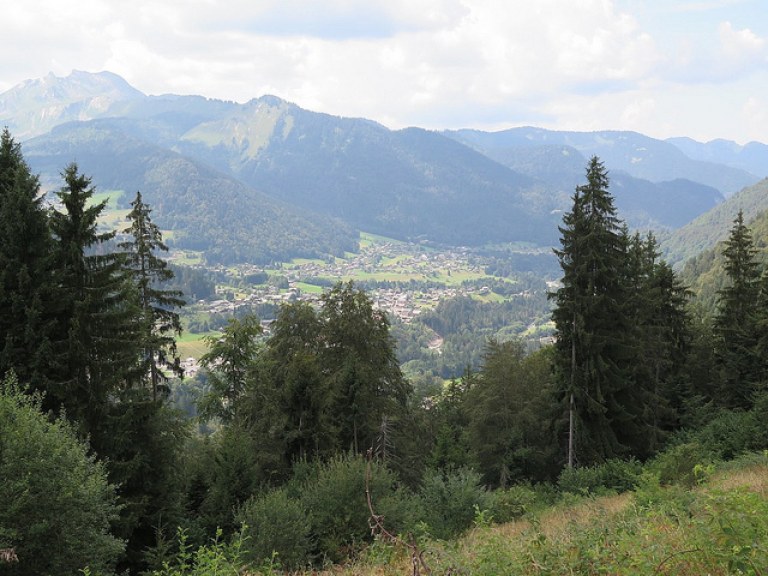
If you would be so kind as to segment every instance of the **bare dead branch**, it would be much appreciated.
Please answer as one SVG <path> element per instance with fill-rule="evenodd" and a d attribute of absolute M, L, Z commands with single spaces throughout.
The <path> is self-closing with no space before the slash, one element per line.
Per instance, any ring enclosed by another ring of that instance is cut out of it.
<path fill-rule="evenodd" d="M 372 472 L 371 468 L 373 456 L 373 450 L 371 447 L 367 452 L 367 459 L 365 479 L 366 499 L 370 514 L 369 523 L 372 536 L 380 538 L 389 543 L 402 546 L 408 549 L 411 555 L 412 572 L 412 576 L 421 576 L 423 571 L 424 574 L 431 574 L 432 571 L 427 564 L 424 558 L 424 551 L 419 548 L 412 534 L 408 536 L 410 541 L 406 541 L 388 531 L 383 524 L 384 516 L 376 514 L 373 507 L 370 485 Z"/>
<path fill-rule="evenodd" d="M 5 563 L 9 563 L 18 562 L 19 560 L 15 550 L 15 548 L 6 548 L 4 549 L 0 549 L 0 562 Z"/>

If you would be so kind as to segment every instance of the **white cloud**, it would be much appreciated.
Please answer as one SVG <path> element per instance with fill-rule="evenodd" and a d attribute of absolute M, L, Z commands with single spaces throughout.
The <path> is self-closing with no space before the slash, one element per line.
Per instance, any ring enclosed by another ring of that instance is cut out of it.
<path fill-rule="evenodd" d="M 730 22 L 726 21 L 721 24 L 719 28 L 720 43 L 723 56 L 730 62 L 737 65 L 743 63 L 748 63 L 758 61 L 764 61 L 766 57 L 766 41 L 747 28 L 736 30 Z"/>
<path fill-rule="evenodd" d="M 115 71 L 145 93 L 188 93 L 244 101 L 269 92 L 317 111 L 372 118 L 392 127 L 415 125 L 437 128 L 467 126 L 498 128 L 525 123 L 557 127 L 620 128 L 673 133 L 689 114 L 676 111 L 681 93 L 695 101 L 728 103 L 724 116 L 741 118 L 744 102 L 757 92 L 745 80 L 756 81 L 766 62 L 765 32 L 736 18 L 718 21 L 702 17 L 713 9 L 728 10 L 728 2 L 674 3 L 655 20 L 639 17 L 648 4 L 626 0 L 186 0 L 94 0 L 86 4 L 70 0 L 27 0 L 4 7 L 4 33 L 0 38 L 0 89 L 52 71 L 60 76 L 74 69 Z M 727 97 L 710 95 L 716 82 L 720 90 L 740 90 Z M 701 123 L 716 126 L 711 108 Z M 738 137 L 734 130 L 718 136 Z"/>
<path fill-rule="evenodd" d="M 730 21 L 723 21 L 715 27 L 701 26 L 693 29 L 676 40 L 661 74 L 667 80 L 679 83 L 708 83 L 725 84 L 754 73 L 764 67 L 768 61 L 768 46 L 765 40 L 748 28 L 737 29 Z"/>

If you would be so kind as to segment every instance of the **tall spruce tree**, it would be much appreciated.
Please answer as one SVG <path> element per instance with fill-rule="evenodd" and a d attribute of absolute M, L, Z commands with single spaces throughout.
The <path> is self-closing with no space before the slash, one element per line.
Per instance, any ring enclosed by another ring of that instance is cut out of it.
<path fill-rule="evenodd" d="M 129 239 L 117 244 L 124 251 L 124 265 L 133 278 L 137 295 L 140 317 L 139 327 L 140 331 L 141 353 L 139 369 L 139 380 L 151 390 L 153 399 L 158 400 L 158 392 L 167 392 L 165 368 L 178 376 L 184 375 L 177 355 L 176 338 L 182 331 L 180 317 L 176 310 L 185 304 L 181 292 L 163 288 L 163 284 L 173 279 L 174 275 L 167 262 L 158 256 L 158 252 L 168 250 L 162 239 L 162 233 L 152 221 L 150 207 L 142 201 L 141 192 L 137 193 L 127 217 L 130 224 L 122 233 L 129 235 Z"/>
<path fill-rule="evenodd" d="M 98 219 L 106 205 L 106 201 L 93 204 L 94 189 L 89 178 L 79 173 L 76 164 L 70 164 L 62 174 L 65 184 L 57 194 L 64 210 L 51 213 L 51 227 L 55 242 L 55 277 L 60 291 L 56 309 L 57 335 L 55 347 L 58 363 L 57 385 L 49 396 L 53 408 L 64 407 L 69 418 L 79 422 L 82 432 L 90 434 L 95 445 L 103 432 L 108 405 L 114 394 L 125 387 L 135 368 L 138 351 L 136 301 L 129 277 L 124 272 L 122 258 L 115 252 L 111 252 L 108 243 L 114 236 L 114 232 L 99 232 Z"/>
<path fill-rule="evenodd" d="M 552 391 L 551 348 L 546 348 L 526 356 L 523 342 L 511 341 L 501 343 L 489 340 L 483 366 L 476 385 L 466 392 L 467 432 L 471 452 L 477 459 L 476 467 L 488 485 L 503 487 L 522 480 L 544 480 L 558 474 L 557 464 L 551 466 L 558 461 L 557 444 L 552 431 L 553 410 Z"/>
<path fill-rule="evenodd" d="M 628 243 L 626 265 L 628 294 L 625 304 L 625 312 L 630 319 L 630 337 L 628 341 L 632 350 L 629 373 L 632 384 L 631 393 L 642 410 L 637 413 L 634 430 L 637 435 L 632 445 L 634 456 L 643 457 L 651 455 L 661 446 L 666 432 L 675 426 L 687 393 L 683 371 L 690 340 L 690 321 L 686 307 L 688 291 L 679 281 L 670 267 L 661 260 L 656 239 L 651 234 L 644 240 L 636 233 Z"/>
<path fill-rule="evenodd" d="M 628 397 L 630 385 L 627 372 L 629 322 L 624 306 L 627 295 L 625 276 L 626 241 L 608 188 L 609 180 L 603 164 L 597 157 L 593 157 L 586 168 L 586 184 L 578 187 L 574 193 L 572 210 L 564 216 L 561 232 L 561 248 L 555 251 L 563 271 L 562 286 L 552 297 L 555 301 L 553 316 L 557 333 L 555 361 L 561 397 L 569 413 L 568 464 L 587 464 L 626 453 L 628 449 L 627 440 L 634 436 L 632 406 Z"/>
<path fill-rule="evenodd" d="M 758 367 L 755 375 L 756 379 L 756 391 L 765 394 L 768 390 L 768 269 L 764 269 L 761 275 L 757 305 L 756 337 L 755 350 L 755 354 L 758 361 Z"/>
<path fill-rule="evenodd" d="M 49 304 L 56 300 L 55 287 L 51 279 L 51 241 L 47 213 L 42 204 L 38 179 L 31 173 L 19 147 L 6 128 L 0 137 L 0 311 L 0 377 L 12 368 L 21 381 L 37 390 L 45 390 L 50 372 L 51 353 L 50 341 L 52 326 Z"/>
<path fill-rule="evenodd" d="M 730 408 L 749 408 L 753 400 L 752 396 L 761 371 L 756 345 L 758 338 L 758 302 L 760 291 L 760 269 L 755 259 L 756 251 L 750 230 L 744 223 L 743 214 L 740 210 L 724 246 L 725 268 L 729 284 L 718 292 L 718 307 L 714 324 L 716 356 L 720 370 L 720 384 L 718 400 L 723 406 Z"/>
<path fill-rule="evenodd" d="M 219 337 L 212 336 L 206 337 L 209 350 L 200 358 L 200 364 L 208 370 L 208 391 L 201 399 L 198 407 L 202 417 L 206 419 L 216 418 L 226 425 L 235 421 L 245 424 L 250 416 L 242 407 L 242 397 L 248 393 L 259 358 L 260 347 L 258 339 L 263 332 L 257 316 L 249 315 L 241 319 L 231 318 Z"/>

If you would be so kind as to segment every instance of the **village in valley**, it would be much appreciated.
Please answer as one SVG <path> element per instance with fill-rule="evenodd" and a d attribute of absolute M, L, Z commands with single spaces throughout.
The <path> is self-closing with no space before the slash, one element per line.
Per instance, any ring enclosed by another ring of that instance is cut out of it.
<path fill-rule="evenodd" d="M 484 279 L 491 280 L 484 270 L 480 259 L 465 249 L 441 251 L 407 243 L 381 240 L 377 242 L 362 243 L 359 254 L 349 254 L 344 258 L 332 258 L 328 260 L 296 260 L 268 270 L 248 265 L 227 268 L 235 286 L 217 286 L 217 292 L 222 298 L 202 304 L 208 312 L 234 315 L 238 309 L 255 305 L 287 303 L 297 301 L 319 302 L 323 291 L 339 281 L 351 281 L 368 290 L 375 307 L 407 323 L 426 309 L 435 307 L 440 301 L 461 295 L 492 300 L 494 296 L 489 286 L 483 284 Z M 238 279 L 244 279 L 260 272 L 266 272 L 270 280 L 259 284 L 250 284 Z M 521 290 L 513 296 L 526 297 L 527 290 Z M 512 280 L 495 278 L 496 283 L 500 280 L 515 285 Z"/>
<path fill-rule="evenodd" d="M 217 318 L 231 318 L 254 312 L 260 317 L 265 334 L 269 334 L 269 326 L 281 304 L 303 301 L 319 305 L 323 293 L 340 281 L 351 281 L 368 292 L 375 308 L 385 311 L 392 321 L 409 323 L 427 310 L 433 309 L 442 301 L 461 296 L 466 296 L 488 302 L 531 297 L 531 287 L 517 284 L 514 279 L 491 276 L 486 273 L 484 259 L 466 248 L 439 249 L 421 244 L 401 242 L 363 233 L 359 253 L 347 253 L 344 258 L 330 257 L 326 259 L 299 259 L 265 268 L 252 265 L 223 266 L 207 268 L 227 281 L 217 281 L 215 299 L 200 300 L 187 307 L 186 316 Z M 197 371 L 195 357 L 187 357 L 185 364 L 189 376 Z M 207 332 L 194 322 L 188 332 Z M 208 322 L 202 325 L 214 331 L 222 325 Z M 503 296 L 491 288 L 500 284 L 505 287 Z M 437 337 L 432 345 L 438 351 L 442 341 Z"/>

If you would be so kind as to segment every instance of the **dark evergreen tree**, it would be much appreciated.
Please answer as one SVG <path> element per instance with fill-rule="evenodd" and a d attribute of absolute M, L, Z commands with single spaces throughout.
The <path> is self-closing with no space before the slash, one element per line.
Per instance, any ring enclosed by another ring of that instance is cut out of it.
<path fill-rule="evenodd" d="M 146 569 L 145 554 L 155 543 L 156 532 L 169 529 L 163 522 L 169 522 L 171 533 L 179 520 L 181 485 L 175 478 L 179 448 L 186 428 L 178 416 L 153 399 L 150 390 L 137 385 L 147 376 L 141 354 L 147 345 L 145 317 L 133 270 L 124 254 L 113 249 L 115 232 L 100 231 L 99 220 L 107 202 L 93 202 L 94 189 L 90 179 L 79 173 L 76 164 L 70 164 L 63 173 L 65 184 L 58 194 L 63 209 L 51 213 L 51 228 L 54 240 L 55 276 L 60 291 L 55 310 L 57 337 L 54 342 L 57 365 L 56 380 L 47 397 L 55 409 L 63 407 L 68 418 L 78 423 L 81 434 L 88 436 L 93 450 L 106 461 L 110 481 L 119 486 L 120 517 L 114 524 L 115 533 L 126 542 L 126 552 L 118 567 L 137 573 Z"/>
<path fill-rule="evenodd" d="M 749 228 L 744 224 L 743 215 L 740 210 L 724 246 L 725 268 L 729 284 L 718 292 L 718 307 L 714 324 L 716 355 L 720 371 L 720 386 L 716 400 L 727 408 L 749 408 L 753 400 L 753 393 L 761 371 L 756 345 L 758 338 L 758 301 L 760 293 L 760 269 L 755 259 L 756 251 Z"/>
<path fill-rule="evenodd" d="M 469 407 L 467 398 L 478 384 L 481 377 L 468 366 L 461 378 L 452 380 L 437 399 L 435 405 L 428 410 L 428 422 L 433 440 L 433 445 L 427 461 L 428 466 L 433 469 L 469 468 L 476 466 L 475 455 L 470 447 L 469 424 Z"/>
<path fill-rule="evenodd" d="M 106 201 L 94 204 L 91 200 L 94 192 L 90 179 L 79 173 L 76 164 L 70 164 L 62 174 L 66 185 L 57 193 L 64 210 L 51 213 L 51 227 L 55 242 L 56 279 L 60 293 L 56 304 L 57 336 L 55 352 L 59 363 L 56 387 L 49 391 L 49 400 L 66 408 L 68 418 L 79 422 L 82 432 L 90 434 L 95 445 L 104 430 L 104 417 L 111 397 L 127 386 L 136 365 L 139 337 L 137 317 L 137 304 L 130 277 L 126 274 L 121 256 L 109 250 L 108 243 L 116 233 L 99 231 L 98 220 L 106 205 Z"/>
<path fill-rule="evenodd" d="M 650 233 L 645 241 L 637 233 L 628 243 L 626 278 L 628 291 L 624 310 L 629 318 L 631 330 L 628 341 L 632 348 L 629 375 L 632 384 L 632 395 L 642 408 L 637 415 L 639 426 L 635 429 L 639 435 L 632 444 L 634 456 L 645 458 L 661 447 L 666 433 L 677 425 L 680 412 L 688 394 L 683 370 L 690 342 L 690 321 L 686 307 L 688 294 L 668 265 L 659 259 L 660 254 L 654 236 Z"/>
<path fill-rule="evenodd" d="M 141 192 L 137 193 L 127 217 L 131 225 L 122 231 L 130 237 L 117 246 L 126 251 L 124 265 L 130 272 L 136 287 L 139 310 L 141 352 L 139 368 L 139 380 L 152 391 L 152 398 L 157 400 L 159 390 L 164 394 L 168 393 L 164 368 L 177 376 L 183 376 L 176 348 L 176 336 L 181 334 L 182 327 L 177 309 L 185 304 L 181 292 L 163 287 L 175 276 L 166 261 L 159 257 L 158 252 L 168 250 L 162 239 L 162 233 L 152 221 L 150 207 L 143 202 Z"/>
<path fill-rule="evenodd" d="M 553 392 L 551 350 L 545 349 L 526 356 L 523 342 L 513 341 L 502 343 L 490 340 L 478 381 L 466 395 L 467 412 L 469 416 L 468 427 L 471 450 L 477 459 L 478 468 L 488 485 L 502 487 L 525 480 L 550 480 L 559 472 L 558 465 L 557 443 L 551 424 L 553 420 L 552 408 Z"/>
<path fill-rule="evenodd" d="M 0 377 L 12 368 L 20 380 L 35 390 L 45 390 L 48 385 L 52 352 L 50 342 L 52 326 L 50 304 L 56 300 L 55 289 L 52 280 L 51 240 L 47 213 L 42 204 L 38 179 L 32 175 L 19 147 L 6 128 L 0 137 L 0 311 Z"/>
<path fill-rule="evenodd" d="M 322 325 L 317 313 L 309 303 L 296 302 L 281 307 L 275 322 L 271 326 L 271 335 L 267 347 L 269 379 L 273 386 L 280 391 L 280 405 L 286 419 L 285 442 L 286 458 L 290 462 L 300 459 L 323 458 L 329 457 L 337 450 L 338 426 L 332 410 L 331 389 L 321 363 L 322 338 L 321 333 Z"/>
<path fill-rule="evenodd" d="M 653 362 L 654 373 L 652 381 L 674 411 L 675 425 L 679 424 L 677 419 L 684 411 L 687 403 L 694 390 L 693 384 L 686 369 L 691 351 L 693 338 L 691 313 L 688 306 L 691 295 L 689 290 L 681 281 L 670 266 L 665 261 L 659 261 L 650 280 L 649 287 L 655 297 L 650 325 L 650 338 L 657 338 L 655 346 L 650 349 L 656 351 Z"/>
<path fill-rule="evenodd" d="M 587 464 L 626 453 L 631 448 L 627 443 L 637 436 L 634 410 L 641 408 L 633 403 L 627 372 L 629 321 L 624 308 L 627 295 L 625 276 L 626 239 L 622 232 L 608 187 L 607 171 L 597 157 L 592 157 L 587 168 L 587 184 L 576 188 L 571 211 L 565 215 L 561 233 L 561 248 L 555 251 L 563 271 L 562 287 L 552 295 L 555 301 L 553 316 L 557 332 L 556 354 L 555 361 L 561 398 L 569 414 L 569 463 Z"/>
<path fill-rule="evenodd" d="M 132 574 L 145 573 L 148 568 L 161 569 L 159 565 L 150 566 L 152 551 L 158 544 L 158 540 L 172 541 L 183 522 L 183 481 L 180 464 L 184 442 L 187 437 L 189 424 L 179 412 L 166 405 L 163 400 L 153 400 L 149 389 L 133 388 L 119 392 L 119 401 L 110 402 L 106 407 L 102 432 L 92 442 L 99 456 L 106 461 L 110 481 L 116 485 L 120 510 L 119 518 L 113 523 L 113 533 L 126 543 L 126 551 L 119 564 L 120 573 L 126 569 Z"/>
<path fill-rule="evenodd" d="M 761 275 L 757 305 L 756 336 L 755 353 L 758 363 L 757 371 L 755 375 L 755 380 L 757 391 L 761 393 L 768 393 L 768 269 L 764 269 Z"/>
<path fill-rule="evenodd" d="M 207 369 L 208 391 L 201 400 L 199 407 L 201 416 L 206 419 L 218 418 L 225 425 L 237 419 L 244 421 L 251 416 L 242 412 L 242 399 L 249 391 L 260 350 L 258 338 L 263 332 L 257 317 L 250 315 L 241 319 L 231 318 L 220 336 L 206 338 L 209 348 L 208 352 L 200 358 L 200 364 Z"/>
<path fill-rule="evenodd" d="M 284 411 L 282 397 L 284 393 L 272 379 L 261 340 L 262 329 L 257 316 L 247 315 L 242 318 L 230 319 L 221 336 L 208 338 L 210 349 L 201 359 L 201 365 L 207 369 L 207 390 L 198 405 L 201 416 L 206 419 L 216 419 L 224 426 L 224 432 L 218 439 L 220 456 L 215 457 L 209 479 L 211 493 L 204 499 L 205 517 L 217 517 L 211 510 L 218 500 L 242 502 L 241 497 L 251 495 L 242 493 L 234 485 L 228 489 L 225 478 L 238 477 L 237 483 L 272 484 L 285 479 L 291 463 L 286 457 L 286 421 L 290 418 Z M 244 451 L 248 451 L 248 458 L 238 463 L 235 455 Z M 218 517 L 230 511 L 219 511 Z M 250 479 L 242 479 L 245 474 L 251 475 Z M 226 460 L 231 453 L 232 461 Z"/>
<path fill-rule="evenodd" d="M 389 332 L 389 322 L 384 312 L 374 309 L 370 298 L 351 283 L 339 284 L 323 295 L 320 316 L 322 331 L 321 365 L 326 372 L 334 398 L 334 413 L 339 423 L 339 441 L 342 448 L 360 454 L 381 441 L 381 426 L 386 416 L 393 422 L 406 411 L 411 390 L 401 371 L 396 357 L 394 341 Z"/>

